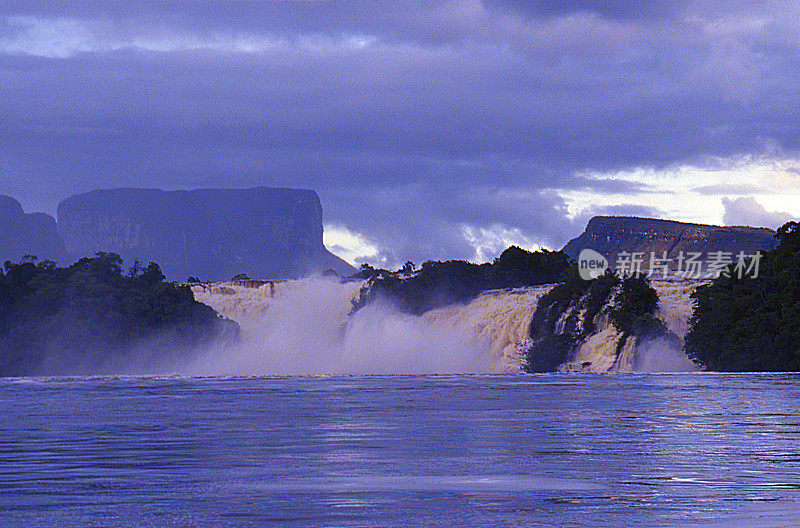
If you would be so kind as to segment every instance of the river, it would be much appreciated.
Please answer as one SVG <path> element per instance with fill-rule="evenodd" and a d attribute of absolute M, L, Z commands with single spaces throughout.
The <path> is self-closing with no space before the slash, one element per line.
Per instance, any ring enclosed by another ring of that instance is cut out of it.
<path fill-rule="evenodd" d="M 157 377 L 0 379 L 0 525 L 7 527 L 106 526 L 110 527 L 269 526 L 340 527 L 481 526 L 790 526 L 800 524 L 800 376 L 791 374 L 631 374 L 276 377 Z"/>

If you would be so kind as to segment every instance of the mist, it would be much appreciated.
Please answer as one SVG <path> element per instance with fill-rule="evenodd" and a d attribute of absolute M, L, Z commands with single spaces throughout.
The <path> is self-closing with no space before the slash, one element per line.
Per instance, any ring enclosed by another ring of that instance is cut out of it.
<path fill-rule="evenodd" d="M 278 293 L 274 298 L 264 295 L 264 290 L 250 288 L 243 298 L 221 295 L 203 299 L 224 315 L 237 321 L 241 328 L 241 342 L 225 347 L 212 347 L 190 369 L 192 374 L 207 375 L 439 374 L 488 372 L 492 371 L 485 347 L 457 328 L 447 328 L 427 318 L 402 313 L 386 302 L 373 303 L 350 315 L 353 299 L 358 293 L 363 283 L 344 283 L 317 277 L 277 284 Z"/>
<path fill-rule="evenodd" d="M 659 338 L 645 341 L 637 345 L 634 366 L 634 372 L 655 373 L 688 372 L 701 370 L 698 366 L 690 360 L 681 347 L 676 345 L 674 340 Z"/>

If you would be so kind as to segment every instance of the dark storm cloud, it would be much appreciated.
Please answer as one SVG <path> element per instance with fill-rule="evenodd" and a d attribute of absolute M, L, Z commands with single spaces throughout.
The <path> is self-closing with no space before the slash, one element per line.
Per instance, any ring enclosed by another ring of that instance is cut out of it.
<path fill-rule="evenodd" d="M 69 194 L 97 187 L 150 186 L 169 188 L 266 185 L 315 188 L 321 195 L 327 220 L 363 233 L 395 260 L 470 256 L 475 248 L 465 239 L 463 227 L 518 230 L 538 242 L 557 248 L 583 227 L 568 215 L 560 190 L 631 194 L 650 192 L 646 182 L 590 177 L 592 171 L 616 171 L 639 167 L 658 168 L 693 160 L 769 152 L 791 153 L 798 149 L 800 120 L 798 28 L 786 5 L 682 2 L 519 2 L 510 0 L 388 1 L 351 0 L 290 2 L 5 2 L 0 5 L 0 192 L 19 196 L 28 209 L 54 210 L 55 202 Z"/>

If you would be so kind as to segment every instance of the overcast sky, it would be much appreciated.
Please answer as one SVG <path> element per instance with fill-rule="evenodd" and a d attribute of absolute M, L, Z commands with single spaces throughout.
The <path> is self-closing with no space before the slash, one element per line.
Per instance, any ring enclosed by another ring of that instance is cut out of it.
<path fill-rule="evenodd" d="M 17 197 L 27 211 L 53 212 L 61 198 L 91 189 L 127 186 L 178 189 L 267 185 L 316 189 L 322 199 L 328 247 L 352 261 L 394 266 L 408 259 L 490 259 L 509 244 L 559 248 L 595 214 L 632 214 L 711 223 L 777 226 L 800 212 L 800 10 L 794 1 L 664 2 L 571 0 L 539 3 L 517 0 L 186 1 L 4 1 L 0 3 L 0 193 Z"/>

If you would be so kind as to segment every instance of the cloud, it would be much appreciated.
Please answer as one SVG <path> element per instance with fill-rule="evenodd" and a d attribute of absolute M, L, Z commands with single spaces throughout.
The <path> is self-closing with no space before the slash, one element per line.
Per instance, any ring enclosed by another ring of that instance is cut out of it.
<path fill-rule="evenodd" d="M 598 208 L 595 214 L 617 216 L 632 216 L 648 218 L 664 218 L 664 212 L 656 208 L 647 206 L 630 204 L 620 204 L 622 205 L 617 205 Z"/>
<path fill-rule="evenodd" d="M 797 158 L 800 154 L 800 41 L 795 7 L 788 3 L 608 2 L 577 0 L 550 3 L 507 0 L 332 0 L 324 2 L 79 1 L 27 2 L 12 0 L 0 4 L 0 192 L 18 197 L 28 209 L 53 211 L 60 198 L 96 187 L 140 186 L 170 189 L 264 185 L 315 188 L 322 198 L 326 224 L 363 238 L 351 259 L 367 258 L 365 244 L 375 248 L 374 258 L 388 265 L 431 258 L 485 258 L 507 241 L 557 248 L 582 229 L 581 220 L 596 213 L 722 215 L 718 195 L 750 194 L 776 209 L 749 189 L 768 188 L 754 173 L 737 182 L 692 182 L 680 168 L 704 160 L 749 157 Z M 688 189 L 670 189 L 662 172 L 674 174 Z"/>
<path fill-rule="evenodd" d="M 753 184 L 731 184 L 723 183 L 694 187 L 692 190 L 697 193 L 711 195 L 743 195 L 757 193 L 764 191 L 763 187 Z"/>
<path fill-rule="evenodd" d="M 352 231 L 346 227 L 340 225 L 330 224 L 324 226 L 323 241 L 327 249 L 345 260 L 356 267 L 363 263 L 373 261 L 379 256 L 379 248 L 371 242 L 365 236 L 360 233 Z"/>
<path fill-rule="evenodd" d="M 533 18 L 541 18 L 559 16 L 577 13 L 594 13 L 613 19 L 656 19 L 671 18 L 685 12 L 686 8 L 691 4 L 687 1 L 641 2 L 635 0 L 610 2 L 602 0 L 564 0 L 557 2 L 533 2 L 526 0 L 489 0 L 484 3 L 490 8 L 503 9 Z"/>
<path fill-rule="evenodd" d="M 754 197 L 741 197 L 734 199 L 722 198 L 722 202 L 725 209 L 723 220 L 726 225 L 741 225 L 757 227 L 767 227 L 772 229 L 776 229 L 785 223 L 792 220 L 796 220 L 796 217 L 788 213 L 767 211 L 762 205 L 758 203 Z"/>
<path fill-rule="evenodd" d="M 509 245 L 514 244 L 533 249 L 541 246 L 556 250 L 569 238 L 583 229 L 568 217 L 564 202 L 557 194 L 552 193 L 457 185 L 433 185 L 425 181 L 408 185 L 340 190 L 330 197 L 325 215 L 336 217 L 350 232 L 359 232 L 378 252 L 362 260 L 354 259 L 358 263 L 365 261 L 388 268 L 395 268 L 410 260 L 418 264 L 428 260 L 466 259 L 477 262 L 490 261 Z M 363 226 L 369 226 L 368 233 Z"/>

